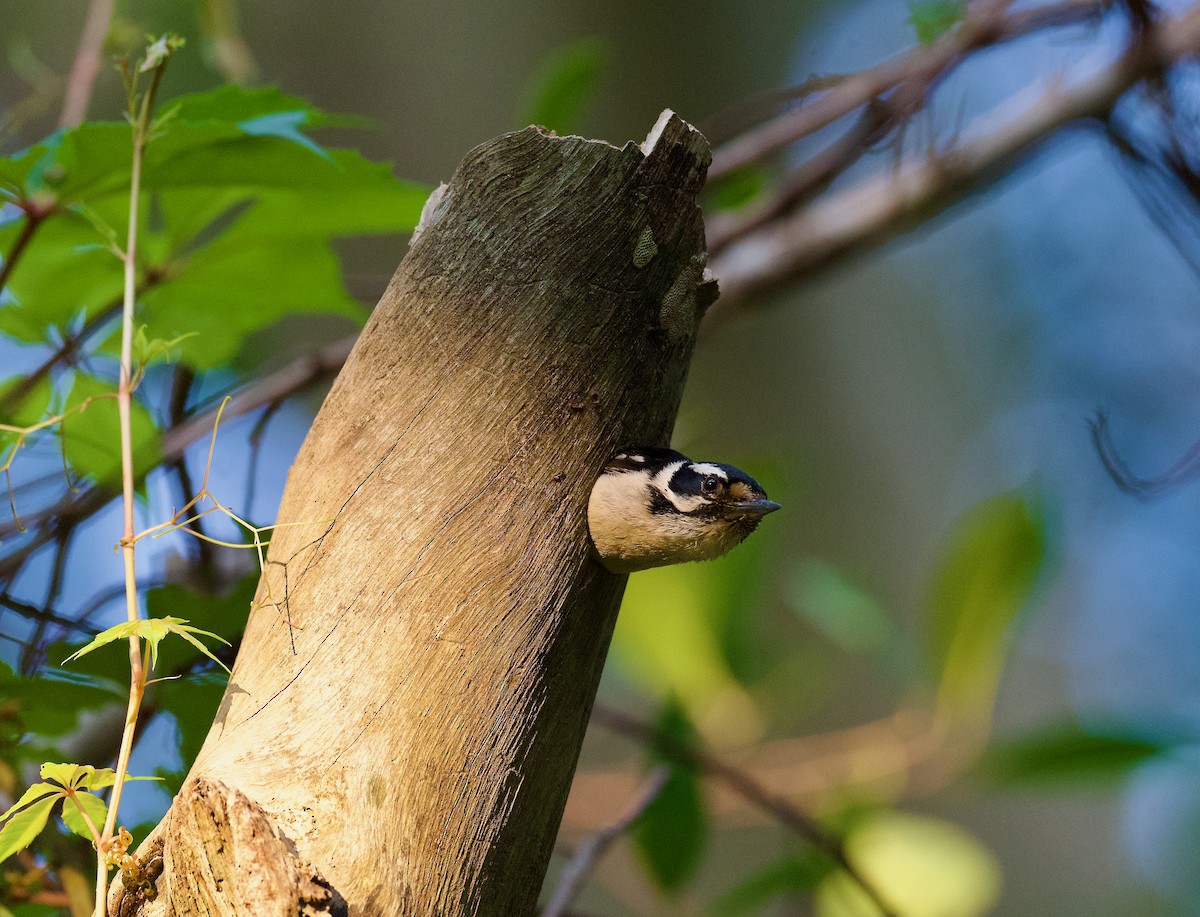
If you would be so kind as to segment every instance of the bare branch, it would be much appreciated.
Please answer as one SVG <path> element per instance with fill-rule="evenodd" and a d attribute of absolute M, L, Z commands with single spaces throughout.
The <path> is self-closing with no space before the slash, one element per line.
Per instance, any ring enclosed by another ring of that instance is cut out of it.
<path fill-rule="evenodd" d="M 61 127 L 72 127 L 80 123 L 86 116 L 92 93 L 102 62 L 103 47 L 113 13 L 115 0 L 91 0 L 78 47 L 68 80 L 62 113 L 59 122 Z"/>
<path fill-rule="evenodd" d="M 914 48 L 871 68 L 838 79 L 826 93 L 715 150 L 709 177 L 711 181 L 751 164 L 825 127 L 904 83 L 928 86 L 963 60 L 970 52 L 982 47 L 998 45 L 1038 30 L 1099 18 L 1107 6 L 1098 0 L 1069 0 L 1045 6 L 1009 12 L 1006 3 L 993 1 L 972 11 L 959 27 L 944 34 L 931 45 Z"/>
<path fill-rule="evenodd" d="M 795 214 L 766 225 L 731 245 L 714 260 L 711 268 L 721 283 L 722 297 L 714 314 L 732 303 L 811 276 L 846 256 L 880 244 L 939 213 L 970 192 L 986 185 L 1044 140 L 1067 125 L 1106 116 L 1116 102 L 1137 83 L 1200 51 L 1200 4 L 1147 32 L 1114 62 L 1074 85 L 1051 87 L 1020 114 L 1008 118 L 1003 111 L 990 113 L 978 123 L 1002 125 L 960 142 L 938 156 L 912 156 L 894 171 L 872 177 Z"/>
<path fill-rule="evenodd" d="M 550 901 L 540 917 L 566 917 L 568 907 L 607 850 L 641 817 L 666 786 L 671 774 L 670 766 L 662 765 L 653 770 L 644 782 L 638 794 L 618 817 L 599 831 L 580 843 L 562 875 Z"/>
<path fill-rule="evenodd" d="M 346 358 L 356 338 L 352 336 L 334 342 L 312 353 L 304 355 L 248 385 L 232 397 L 225 409 L 225 418 L 238 416 L 280 401 L 337 372 Z M 27 517 L 31 532 L 30 537 L 18 548 L 0 558 L 0 583 L 10 582 L 29 558 L 54 539 L 59 526 L 71 527 L 90 517 L 107 505 L 114 495 L 103 487 L 93 486 L 79 493 L 72 493 Z M 167 463 L 178 460 L 188 446 L 210 432 L 219 407 L 195 415 L 164 432 L 162 443 L 163 462 Z M 19 533 L 14 522 L 0 523 L 0 539 Z"/>

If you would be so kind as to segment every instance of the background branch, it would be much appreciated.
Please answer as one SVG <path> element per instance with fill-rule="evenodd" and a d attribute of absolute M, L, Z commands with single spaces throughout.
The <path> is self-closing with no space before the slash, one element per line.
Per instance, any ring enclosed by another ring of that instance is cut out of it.
<path fill-rule="evenodd" d="M 671 768 L 665 765 L 660 765 L 654 769 L 646 779 L 637 795 L 620 815 L 602 829 L 579 844 L 570 862 L 564 871 L 550 901 L 542 913 L 542 917 L 566 917 L 566 910 L 604 854 L 642 815 L 663 790 L 671 776 Z"/>
<path fill-rule="evenodd" d="M 912 155 L 895 169 L 815 202 L 811 206 L 760 227 L 730 245 L 713 260 L 711 268 L 720 281 L 722 296 L 712 314 L 723 312 L 733 303 L 761 297 L 785 284 L 806 279 L 853 254 L 878 245 L 940 213 L 967 194 L 996 179 L 1033 148 L 1068 125 L 1105 117 L 1128 90 L 1200 50 L 1200 6 L 1139 33 L 1119 59 L 1071 86 L 1052 86 L 1016 116 L 1004 115 L 1012 101 L 979 119 L 981 124 L 1001 124 L 959 142 L 937 156 Z"/>
<path fill-rule="evenodd" d="M 59 126 L 68 127 L 75 126 L 85 118 L 92 94 L 95 82 L 102 64 L 103 49 L 114 10 L 115 0 L 90 0 L 80 40 L 68 79 Z"/>

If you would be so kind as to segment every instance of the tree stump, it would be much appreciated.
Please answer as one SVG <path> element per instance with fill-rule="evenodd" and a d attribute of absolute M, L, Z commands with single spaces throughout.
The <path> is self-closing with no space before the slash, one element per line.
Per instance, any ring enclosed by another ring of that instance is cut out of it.
<path fill-rule="evenodd" d="M 717 292 L 705 275 L 705 239 L 696 200 L 711 154 L 702 135 L 666 111 L 644 144 L 619 147 L 529 127 L 475 148 L 429 202 L 414 240 L 321 409 L 291 469 L 268 562 L 221 711 L 179 797 L 143 849 L 162 845 L 162 876 L 140 891 L 115 885 L 109 909 L 149 914 L 522 915 L 534 911 L 624 589 L 625 577 L 606 572 L 591 554 L 585 519 L 589 491 L 604 461 L 620 446 L 667 443 L 677 410 L 700 316 Z"/>

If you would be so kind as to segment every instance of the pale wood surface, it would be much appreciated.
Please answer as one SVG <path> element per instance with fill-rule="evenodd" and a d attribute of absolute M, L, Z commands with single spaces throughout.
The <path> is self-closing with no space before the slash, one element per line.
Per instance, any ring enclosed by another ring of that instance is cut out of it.
<path fill-rule="evenodd" d="M 495 139 L 470 152 L 439 197 L 339 376 L 290 472 L 279 521 L 310 523 L 278 530 L 265 582 L 261 588 L 220 714 L 171 814 L 154 835 L 165 841 L 163 892 L 145 913 L 229 914 L 520 915 L 534 910 L 626 580 L 603 570 L 590 554 L 584 513 L 595 474 L 617 446 L 665 444 L 676 414 L 700 312 L 716 293 L 703 274 L 704 235 L 695 199 L 710 158 L 705 138 L 674 116 L 662 119 L 642 147 L 554 137 L 532 128 Z M 265 858 L 290 851 L 302 865 L 263 869 L 256 895 L 296 900 L 254 911 L 242 879 L 223 906 L 217 867 L 195 879 L 195 850 L 216 856 L 259 837 Z M 336 892 L 322 906 L 288 888 L 296 874 Z M 205 820 L 195 814 L 215 793 L 223 816 Z"/>

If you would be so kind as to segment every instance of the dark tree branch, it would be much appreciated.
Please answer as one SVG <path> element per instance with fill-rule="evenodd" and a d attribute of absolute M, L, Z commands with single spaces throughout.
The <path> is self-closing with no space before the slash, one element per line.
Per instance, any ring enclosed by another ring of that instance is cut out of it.
<path fill-rule="evenodd" d="M 661 793 L 670 777 L 671 771 L 667 765 L 663 765 L 654 769 L 646 779 L 637 795 L 620 815 L 602 829 L 580 843 L 560 879 L 551 900 L 543 910 L 541 917 L 568 917 L 567 909 L 608 849 L 629 830 Z"/>
<path fill-rule="evenodd" d="M 646 745 L 652 745 L 680 765 L 694 767 L 701 773 L 723 783 L 730 789 L 811 844 L 845 872 L 861 889 L 879 909 L 883 917 L 895 917 L 895 912 L 885 903 L 877 890 L 848 859 L 842 840 L 809 815 L 803 812 L 784 799 L 773 794 L 749 775 L 694 745 L 686 745 L 655 727 L 614 708 L 597 704 L 593 711 L 592 721 L 605 728 Z"/>
<path fill-rule="evenodd" d="M 22 227 L 10 250 L 0 265 L 0 292 L 5 288 L 17 263 L 39 227 L 48 214 L 40 211 L 29 205 L 25 205 L 22 220 Z"/>

